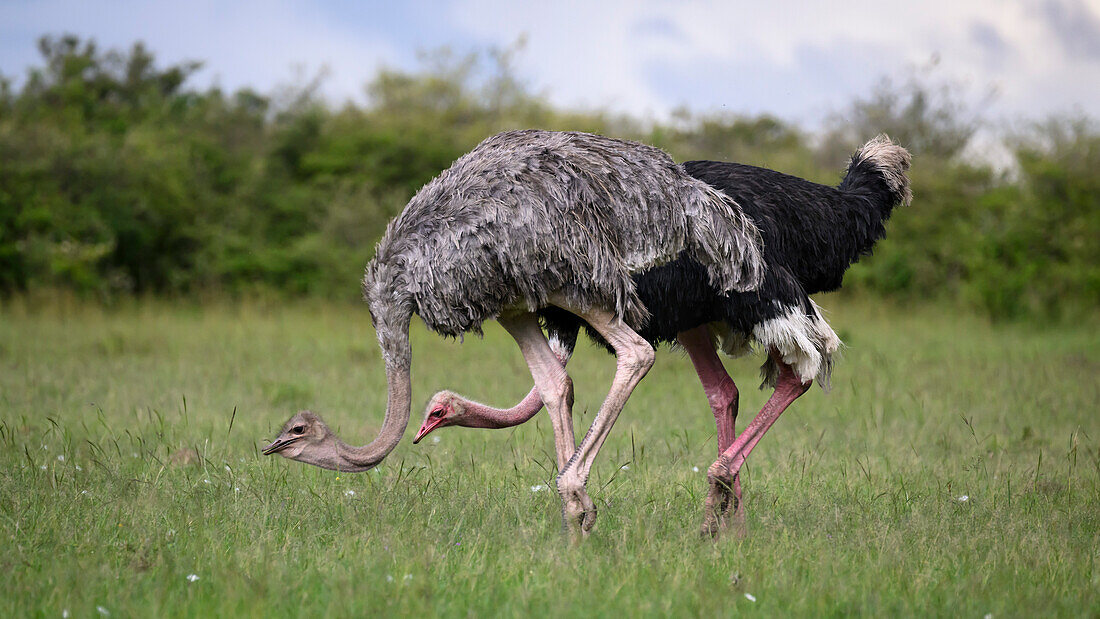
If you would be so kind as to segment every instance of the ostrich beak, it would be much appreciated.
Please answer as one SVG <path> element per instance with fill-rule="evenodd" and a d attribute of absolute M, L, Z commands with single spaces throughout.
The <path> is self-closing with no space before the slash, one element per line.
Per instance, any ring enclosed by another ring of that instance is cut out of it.
<path fill-rule="evenodd" d="M 440 426 L 444 423 L 444 417 L 429 417 L 423 424 L 413 439 L 413 443 L 416 444 L 436 428 Z"/>
<path fill-rule="evenodd" d="M 277 439 L 262 450 L 262 455 L 271 455 L 284 449 L 293 443 L 300 439 L 300 437 L 294 437 L 285 439 L 281 438 Z"/>

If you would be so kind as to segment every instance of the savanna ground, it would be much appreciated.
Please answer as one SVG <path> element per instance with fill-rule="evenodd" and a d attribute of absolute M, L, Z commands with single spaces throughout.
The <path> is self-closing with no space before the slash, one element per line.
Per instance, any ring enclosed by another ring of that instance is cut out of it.
<path fill-rule="evenodd" d="M 1061 326 L 999 325 L 934 306 L 912 308 L 824 298 L 831 322 L 848 345 L 829 394 L 815 388 L 794 404 L 752 454 L 744 474 L 749 536 L 710 542 L 698 538 L 706 469 L 715 452 L 713 419 L 687 359 L 665 350 L 620 417 L 589 483 L 600 510 L 595 533 L 579 548 L 568 547 L 561 533 L 549 422 L 544 413 L 515 430 L 443 429 L 417 447 L 407 438 L 382 466 L 367 474 L 337 474 L 257 453 L 293 410 L 309 406 L 355 443 L 370 439 L 381 422 L 385 396 L 383 368 L 365 307 L 323 303 L 184 306 L 145 301 L 110 310 L 80 304 L 8 302 L 0 311 L 0 569 L 5 575 L 0 616 L 87 616 L 137 616 L 442 614 L 447 615 L 634 615 L 725 616 L 742 612 L 806 615 L 1096 616 L 1100 611 L 1100 336 L 1096 322 Z M 501 405 L 521 397 L 531 384 L 522 359 L 500 328 L 489 324 L 484 340 L 446 341 L 415 327 L 413 430 L 431 393 L 445 387 Z M 577 390 L 576 425 L 582 435 L 610 382 L 613 362 L 585 343 L 570 365 Z M 768 395 L 756 390 L 758 359 L 727 362 L 742 392 L 740 430 Z"/>

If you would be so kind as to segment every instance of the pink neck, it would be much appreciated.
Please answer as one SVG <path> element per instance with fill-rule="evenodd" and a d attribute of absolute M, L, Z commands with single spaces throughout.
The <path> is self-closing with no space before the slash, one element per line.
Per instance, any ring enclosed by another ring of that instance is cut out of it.
<path fill-rule="evenodd" d="M 537 414 L 542 408 L 543 404 L 537 389 L 533 388 L 522 401 L 509 409 L 498 409 L 470 400 L 463 399 L 462 402 L 465 409 L 465 415 L 455 424 L 464 427 L 496 429 L 517 426 L 527 421 Z"/>

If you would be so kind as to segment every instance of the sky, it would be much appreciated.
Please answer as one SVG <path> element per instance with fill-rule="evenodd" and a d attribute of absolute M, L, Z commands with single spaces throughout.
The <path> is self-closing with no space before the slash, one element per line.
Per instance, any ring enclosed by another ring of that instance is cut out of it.
<path fill-rule="evenodd" d="M 322 93 L 333 102 L 366 101 L 364 86 L 381 66 L 415 71 L 420 53 L 446 46 L 459 53 L 509 47 L 522 37 L 526 42 L 514 65 L 521 79 L 556 104 L 572 108 L 602 108 L 646 119 L 666 119 L 680 106 L 699 112 L 767 113 L 811 126 L 860 97 L 866 97 L 883 77 L 898 83 L 917 72 L 937 82 L 957 84 L 973 106 L 992 119 L 1039 119 L 1054 114 L 1083 114 L 1100 119 L 1100 0 L 962 0 L 806 2 L 664 1 L 437 0 L 433 1 L 273 0 L 197 0 L 161 2 L 128 0 L 0 0 L 0 74 L 18 81 L 39 59 L 34 41 L 43 34 L 72 33 L 95 39 L 101 47 L 125 48 L 142 40 L 163 64 L 192 59 L 205 62 L 191 85 L 218 85 L 230 91 L 247 85 L 265 93 L 325 70 Z"/>

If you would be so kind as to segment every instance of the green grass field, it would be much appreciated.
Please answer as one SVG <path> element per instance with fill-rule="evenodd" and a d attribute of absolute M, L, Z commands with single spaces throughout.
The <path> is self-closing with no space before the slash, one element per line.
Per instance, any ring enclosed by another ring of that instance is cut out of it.
<path fill-rule="evenodd" d="M 1096 616 L 1100 613 L 1100 338 L 1096 323 L 1055 327 L 997 325 L 937 307 L 902 308 L 824 298 L 831 323 L 848 345 L 829 394 L 815 388 L 790 408 L 749 459 L 744 480 L 749 536 L 711 542 L 698 539 L 707 468 L 715 454 L 713 420 L 689 362 L 678 352 L 664 351 L 623 412 L 591 477 L 590 490 L 600 509 L 596 530 L 584 545 L 569 547 L 561 531 L 549 421 L 544 412 L 522 428 L 498 431 L 443 429 L 417 447 L 410 443 L 430 394 L 445 387 L 494 404 L 511 404 L 531 383 L 520 353 L 496 324 L 462 344 L 414 329 L 414 418 L 405 441 L 380 468 L 366 474 L 338 474 L 257 453 L 291 412 L 307 407 L 320 413 L 347 439 L 366 443 L 381 423 L 385 394 L 383 368 L 365 307 L 317 304 L 186 307 L 141 302 L 115 311 L 58 302 L 43 309 L 16 302 L 0 308 L 0 565 L 4 578 L 0 616 L 97 616 L 97 606 L 114 616 L 294 616 L 430 613 L 446 615 L 725 616 L 740 613 L 811 615 Z M 611 380 L 612 359 L 585 343 L 569 366 L 577 388 L 576 423 L 581 436 Z M 726 363 L 742 391 L 740 430 L 768 396 L 756 390 L 758 358 Z M 184 463 L 187 448 L 201 457 Z"/>

